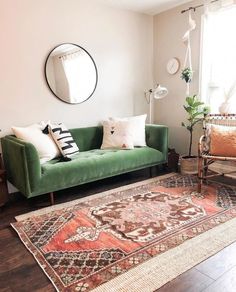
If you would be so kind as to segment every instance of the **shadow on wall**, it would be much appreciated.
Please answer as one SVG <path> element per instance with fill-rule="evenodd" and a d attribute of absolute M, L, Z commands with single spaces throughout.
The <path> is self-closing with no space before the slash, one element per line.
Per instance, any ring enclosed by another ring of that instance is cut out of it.
<path fill-rule="evenodd" d="M 176 152 L 180 154 L 181 155 L 187 155 L 188 151 L 189 139 L 189 133 L 181 125 L 179 126 L 173 127 L 175 126 L 169 127 L 169 147 L 171 148 L 175 148 Z M 193 136 L 192 155 L 197 155 L 198 144 L 200 136 L 203 134 L 202 127 L 203 126 L 199 125 L 194 129 Z"/>

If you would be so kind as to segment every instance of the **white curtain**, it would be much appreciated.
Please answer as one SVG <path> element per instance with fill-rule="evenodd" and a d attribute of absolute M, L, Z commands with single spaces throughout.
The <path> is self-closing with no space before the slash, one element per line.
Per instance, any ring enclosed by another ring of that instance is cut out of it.
<path fill-rule="evenodd" d="M 227 103 L 227 109 L 228 113 L 236 112 L 236 39 L 235 35 L 236 25 L 236 8 L 232 4 L 234 1 L 229 0 L 219 1 L 213 5 L 208 3 L 211 1 L 205 0 L 205 13 L 202 20 L 203 21 L 202 25 L 203 29 L 202 34 L 201 64 L 200 85 L 200 89 L 201 99 L 208 104 L 209 104 L 213 113 L 218 113 L 222 108 L 222 104 Z"/>
<path fill-rule="evenodd" d="M 95 80 L 90 79 L 95 79 L 94 75 L 94 66 L 90 58 L 81 50 L 76 52 L 64 55 L 60 57 L 61 59 L 65 74 L 68 82 L 69 88 L 69 98 L 70 102 L 74 103 L 82 101 L 86 98 L 88 98 L 91 93 L 91 84 L 94 84 Z"/>

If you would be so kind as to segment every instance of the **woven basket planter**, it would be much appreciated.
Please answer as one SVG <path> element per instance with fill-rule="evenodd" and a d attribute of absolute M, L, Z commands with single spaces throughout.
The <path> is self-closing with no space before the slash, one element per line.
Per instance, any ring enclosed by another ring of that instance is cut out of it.
<path fill-rule="evenodd" d="M 181 174 L 197 174 L 198 172 L 198 157 L 190 157 L 184 156 L 180 158 L 180 168 Z"/>

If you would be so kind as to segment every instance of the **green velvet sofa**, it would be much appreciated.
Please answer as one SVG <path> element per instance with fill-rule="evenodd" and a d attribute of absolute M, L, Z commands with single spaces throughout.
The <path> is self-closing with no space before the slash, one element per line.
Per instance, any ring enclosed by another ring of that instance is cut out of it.
<path fill-rule="evenodd" d="M 1 139 L 4 163 L 7 173 L 7 179 L 24 195 L 28 198 L 47 193 L 52 193 L 55 191 L 75 186 L 132 171 L 166 163 L 168 154 L 168 127 L 160 125 L 146 125 L 146 137 L 147 147 L 137 147 L 131 150 L 101 150 L 100 147 L 102 143 L 103 131 L 101 126 L 71 129 L 70 131 L 80 150 L 80 153 L 74 155 L 71 161 L 65 162 L 59 162 L 59 157 L 43 164 L 40 164 L 38 153 L 33 145 L 11 135 L 6 136 Z"/>

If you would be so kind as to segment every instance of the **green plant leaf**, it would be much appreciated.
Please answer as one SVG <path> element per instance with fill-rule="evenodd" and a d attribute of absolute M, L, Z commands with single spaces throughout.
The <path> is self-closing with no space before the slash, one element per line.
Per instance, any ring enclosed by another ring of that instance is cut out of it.
<path fill-rule="evenodd" d="M 204 104 L 203 102 L 197 101 L 193 103 L 194 108 L 195 107 L 198 107 Z"/>
<path fill-rule="evenodd" d="M 189 113 L 191 113 L 192 109 L 192 107 L 188 106 L 184 106 L 184 109 Z"/>
<path fill-rule="evenodd" d="M 192 97 L 186 97 L 186 101 L 189 106 L 192 106 L 194 102 Z"/>
<path fill-rule="evenodd" d="M 192 115 L 194 119 L 197 117 L 202 115 L 203 117 L 203 112 L 194 112 L 196 113 L 192 113 L 194 114 Z"/>
<path fill-rule="evenodd" d="M 204 114 L 208 114 L 210 111 L 210 107 L 208 106 L 204 106 L 203 108 L 203 112 Z"/>
<path fill-rule="evenodd" d="M 185 102 L 186 102 L 183 106 L 188 115 L 187 118 L 188 123 L 187 125 L 183 122 L 180 124 L 183 126 L 190 132 L 189 149 L 189 154 L 191 157 L 192 141 L 192 134 L 195 125 L 203 121 L 204 117 L 204 115 L 208 113 L 209 111 L 209 107 L 204 106 L 204 103 L 199 100 L 196 94 L 192 95 L 194 96 L 187 96 Z M 186 72 L 188 72 L 188 68 L 186 68 Z"/>

